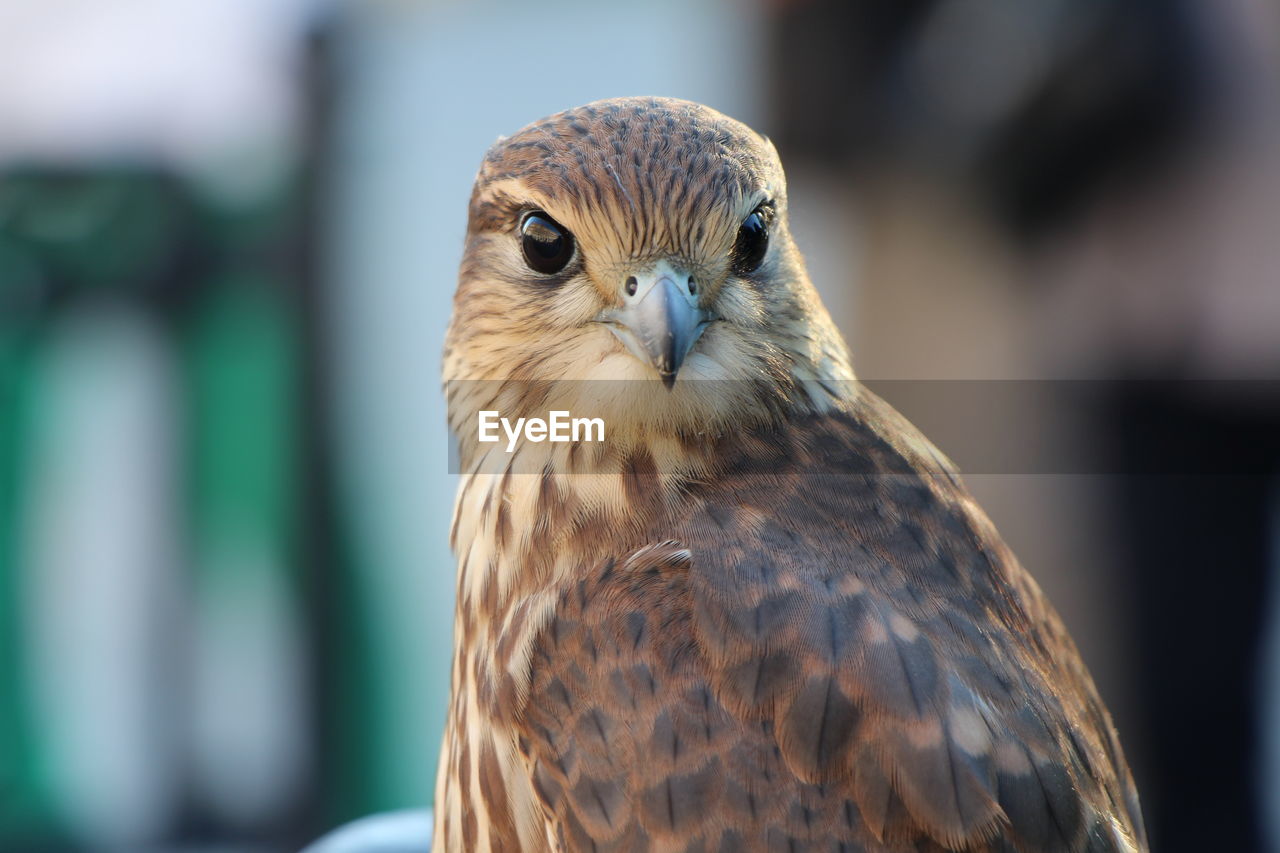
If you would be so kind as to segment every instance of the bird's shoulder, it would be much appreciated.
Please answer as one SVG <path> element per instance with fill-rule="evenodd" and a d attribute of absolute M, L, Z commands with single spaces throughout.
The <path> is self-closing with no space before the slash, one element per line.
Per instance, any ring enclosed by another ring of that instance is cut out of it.
<path fill-rule="evenodd" d="M 853 849 L 1136 850 L 1136 801 L 1109 720 L 1061 623 L 936 452 L 874 409 L 796 425 L 784 440 L 743 440 L 736 469 L 692 491 L 682 516 L 651 532 L 651 543 L 604 559 L 566 585 L 532 652 L 530 689 L 520 735 L 538 796 L 568 847 L 700 838 L 711 848 L 784 841 L 799 849 L 836 840 Z"/>

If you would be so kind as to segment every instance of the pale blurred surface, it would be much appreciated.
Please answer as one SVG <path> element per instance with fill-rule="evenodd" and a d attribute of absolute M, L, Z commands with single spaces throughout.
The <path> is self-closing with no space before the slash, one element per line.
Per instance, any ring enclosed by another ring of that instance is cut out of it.
<path fill-rule="evenodd" d="M 791 177 L 792 227 L 815 281 L 850 343 L 857 368 L 959 460 L 1014 460 L 968 468 L 967 482 L 1063 614 L 1115 715 L 1142 791 L 1156 850 L 1280 849 L 1277 685 L 1273 596 L 1280 464 L 1280 25 L 1268 0 L 1091 3 L 925 0 L 897 5 L 809 0 L 601 3 L 426 0 L 124 0 L 0 1 L 0 707 L 0 850 L 291 849 L 360 814 L 430 805 L 451 660 L 453 561 L 446 544 L 453 489 L 438 372 L 472 177 L 490 142 L 543 115 L 604 96 L 658 94 L 700 100 L 772 136 Z M 933 382 L 1025 381 L 1031 393 L 989 394 L 931 395 Z M 1191 476 L 1167 446 L 1209 457 L 1230 446 L 1229 477 Z M 1079 446 L 1114 465 L 1074 466 Z M 1096 382 L 1083 407 L 1066 380 Z"/>
<path fill-rule="evenodd" d="M 433 819 L 430 810 L 407 810 L 381 814 L 362 818 L 333 831 L 306 848 L 302 853 L 411 853 L 428 849 L 431 841 L 433 826 Z"/>

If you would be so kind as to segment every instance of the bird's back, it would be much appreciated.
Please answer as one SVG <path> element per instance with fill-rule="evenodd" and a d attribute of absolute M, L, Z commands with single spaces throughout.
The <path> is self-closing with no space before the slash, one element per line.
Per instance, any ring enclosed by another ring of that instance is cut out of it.
<path fill-rule="evenodd" d="M 1069 637 L 1057 617 L 936 451 L 890 408 L 864 392 L 845 411 L 723 439 L 721 475 L 691 487 L 677 506 L 656 504 L 641 475 L 632 484 L 640 524 L 633 535 L 597 543 L 593 555 L 556 591 L 550 615 L 532 643 L 527 690 L 513 718 L 518 748 L 551 840 L 567 850 L 882 850 L 1119 851 L 1145 848 L 1137 798 L 1111 722 Z"/>

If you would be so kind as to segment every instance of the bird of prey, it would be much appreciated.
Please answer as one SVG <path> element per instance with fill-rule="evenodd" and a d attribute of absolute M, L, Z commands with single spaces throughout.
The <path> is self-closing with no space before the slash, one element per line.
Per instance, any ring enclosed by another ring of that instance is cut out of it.
<path fill-rule="evenodd" d="M 769 139 L 707 107 L 675 99 L 629 98 L 588 103 L 528 126 L 490 148 L 477 176 L 445 358 L 446 391 L 461 473 L 451 537 L 459 568 L 451 699 L 436 789 L 436 851 L 1136 851 L 1147 849 L 1137 795 L 1111 720 L 1064 625 L 941 455 L 903 418 L 857 383 L 842 339 L 816 294 L 788 230 L 786 183 Z M 480 440 L 477 421 L 486 410 L 514 421 L 591 405 L 607 426 L 603 442 L 527 440 L 514 447 Z"/>

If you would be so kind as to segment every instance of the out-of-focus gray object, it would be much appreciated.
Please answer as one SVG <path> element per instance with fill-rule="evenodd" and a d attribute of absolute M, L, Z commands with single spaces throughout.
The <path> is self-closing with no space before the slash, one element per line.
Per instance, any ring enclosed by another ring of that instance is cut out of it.
<path fill-rule="evenodd" d="M 433 820 L 431 810 L 405 810 L 373 815 L 352 822 L 331 832 L 306 848 L 302 853 L 425 853 L 431 846 Z"/>

